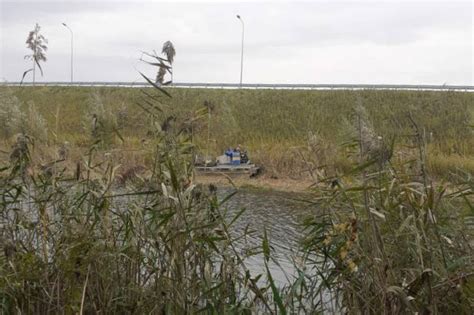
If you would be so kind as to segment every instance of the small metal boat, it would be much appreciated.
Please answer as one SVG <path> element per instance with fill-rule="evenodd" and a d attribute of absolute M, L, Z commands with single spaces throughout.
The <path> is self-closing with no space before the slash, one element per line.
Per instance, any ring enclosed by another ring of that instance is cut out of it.
<path fill-rule="evenodd" d="M 200 173 L 214 173 L 247 174 L 254 175 L 259 172 L 260 168 L 254 164 L 240 164 L 236 165 L 232 164 L 218 164 L 213 166 L 208 165 L 200 166 L 195 166 L 195 170 Z"/>

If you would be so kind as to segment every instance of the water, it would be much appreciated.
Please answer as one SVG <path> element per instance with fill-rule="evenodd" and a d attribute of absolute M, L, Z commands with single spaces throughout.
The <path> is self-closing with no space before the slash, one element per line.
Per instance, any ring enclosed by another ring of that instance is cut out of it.
<path fill-rule="evenodd" d="M 272 248 L 272 256 L 278 261 L 278 265 L 274 263 L 269 263 L 269 268 L 276 285 L 281 288 L 293 284 L 296 279 L 296 269 L 294 261 L 298 264 L 302 254 L 300 242 L 304 236 L 303 220 L 308 217 L 320 214 L 320 209 L 313 203 L 307 201 L 312 199 L 306 194 L 265 191 L 239 190 L 236 195 L 229 199 L 223 206 L 229 210 L 229 216 L 234 215 L 243 208 L 247 209 L 231 228 L 234 235 L 242 235 L 247 226 L 253 231 L 246 240 L 237 242 L 238 249 L 242 249 L 254 246 L 262 247 L 263 236 L 265 228 Z M 248 257 L 244 262 L 253 276 L 265 273 L 264 260 L 263 254 Z M 334 296 L 328 290 L 323 290 L 320 295 L 322 304 L 328 313 L 340 313 L 339 308 L 335 303 Z M 222 199 L 234 190 L 220 188 L 217 195 Z M 312 270 L 305 270 L 306 275 L 320 277 Z"/>
<path fill-rule="evenodd" d="M 280 267 L 274 263 L 270 264 L 270 270 L 275 281 L 280 287 L 289 284 L 295 274 L 294 260 L 298 260 L 301 254 L 299 251 L 300 241 L 303 234 L 303 229 L 302 225 L 303 219 L 318 212 L 317 208 L 308 202 L 304 202 L 305 196 L 300 194 L 262 191 L 239 190 L 233 197 L 226 202 L 223 206 L 229 210 L 229 216 L 233 216 L 243 208 L 247 209 L 232 227 L 233 234 L 242 235 L 247 226 L 252 231 L 250 235 L 237 243 L 239 249 L 262 246 L 264 229 L 266 229 L 272 250 L 272 255 L 278 262 Z M 256 255 L 245 260 L 247 268 L 254 274 L 264 273 L 263 255 Z M 220 189 L 217 194 L 221 199 L 233 191 L 229 189 Z"/>

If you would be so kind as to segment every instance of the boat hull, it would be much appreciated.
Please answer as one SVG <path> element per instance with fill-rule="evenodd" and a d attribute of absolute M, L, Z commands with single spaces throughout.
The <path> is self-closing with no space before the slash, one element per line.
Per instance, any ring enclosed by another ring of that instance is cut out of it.
<path fill-rule="evenodd" d="M 257 174 L 260 168 L 253 164 L 242 164 L 238 165 L 224 164 L 213 166 L 195 166 L 195 171 L 199 173 L 208 174 L 218 173 L 235 174 Z"/>

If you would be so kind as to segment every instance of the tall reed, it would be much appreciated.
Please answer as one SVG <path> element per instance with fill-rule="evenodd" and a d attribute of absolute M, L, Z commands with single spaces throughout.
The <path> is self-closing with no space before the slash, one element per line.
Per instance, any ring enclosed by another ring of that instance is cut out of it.
<path fill-rule="evenodd" d="M 308 231 L 305 246 L 309 257 L 319 257 L 308 261 L 323 279 L 322 286 L 335 296 L 333 300 L 343 312 L 351 314 L 405 314 L 409 313 L 450 314 L 470 314 L 474 308 L 474 252 L 472 246 L 472 234 L 465 235 L 469 228 L 465 224 L 465 209 L 472 209 L 473 192 L 472 187 L 434 182 L 426 168 L 425 140 L 416 121 L 410 118 L 412 133 L 408 136 L 413 144 L 413 160 L 384 160 L 381 164 L 379 150 L 367 150 L 377 144 L 377 139 L 366 118 L 358 111 L 356 125 L 358 129 L 352 147 L 354 167 L 349 173 L 327 179 L 331 184 L 329 189 L 319 188 L 315 190 L 317 202 L 324 211 L 322 215 L 307 219 L 306 226 Z"/>

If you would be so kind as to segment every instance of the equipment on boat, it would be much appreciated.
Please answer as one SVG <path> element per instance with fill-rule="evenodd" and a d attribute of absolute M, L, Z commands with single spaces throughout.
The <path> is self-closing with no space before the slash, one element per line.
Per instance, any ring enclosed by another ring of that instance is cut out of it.
<path fill-rule="evenodd" d="M 250 175 L 258 173 L 260 168 L 254 164 L 251 164 L 246 150 L 241 150 L 240 145 L 235 149 L 228 148 L 223 155 L 217 157 L 215 163 L 206 163 L 198 165 L 197 163 L 195 166 L 195 170 L 202 173 L 212 173 L 216 172 L 225 173 L 231 173 L 235 174 L 237 173 L 250 174 Z"/>

